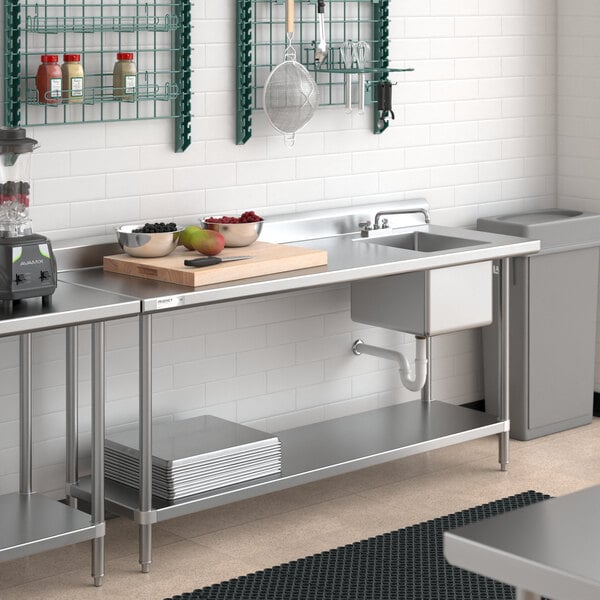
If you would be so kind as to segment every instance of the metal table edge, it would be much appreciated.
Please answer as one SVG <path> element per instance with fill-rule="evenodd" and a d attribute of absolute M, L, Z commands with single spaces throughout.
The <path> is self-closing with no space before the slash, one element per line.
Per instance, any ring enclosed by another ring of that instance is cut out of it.
<path fill-rule="evenodd" d="M 450 564 L 502 582 L 520 589 L 530 591 L 555 600 L 597 600 L 600 594 L 600 587 L 597 583 L 573 574 L 566 575 L 560 572 L 554 567 L 492 547 L 483 543 L 463 537 L 458 530 L 444 532 L 444 556 Z M 470 557 L 475 558 L 472 563 Z M 489 569 L 488 564 L 494 566 Z M 509 571 L 511 576 L 506 576 Z"/>
<path fill-rule="evenodd" d="M 290 275 L 268 281 L 246 282 L 242 279 L 233 287 L 229 286 L 207 290 L 200 288 L 182 288 L 181 293 L 153 298 L 140 299 L 143 312 L 149 313 L 237 300 L 242 298 L 281 293 L 321 286 L 338 284 L 361 280 L 440 268 L 450 267 L 493 260 L 525 256 L 536 253 L 540 247 L 540 242 L 536 240 L 526 240 L 515 244 L 478 248 L 469 252 L 453 253 L 441 260 L 441 256 L 433 254 L 411 258 L 354 267 L 347 269 L 294 276 L 292 270 Z"/>
<path fill-rule="evenodd" d="M 140 315 L 140 300 L 133 299 L 128 301 L 99 307 L 90 307 L 68 311 L 61 313 L 44 313 L 7 320 L 0 322 L 0 337 L 15 335 L 71 326 L 88 324 L 94 322 L 112 320 Z"/>

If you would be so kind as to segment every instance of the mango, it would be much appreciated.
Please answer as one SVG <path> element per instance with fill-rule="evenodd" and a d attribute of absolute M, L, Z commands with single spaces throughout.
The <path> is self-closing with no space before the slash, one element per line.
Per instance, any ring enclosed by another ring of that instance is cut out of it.
<path fill-rule="evenodd" d="M 203 230 L 199 227 L 194 225 L 190 225 L 185 228 L 180 234 L 179 239 L 180 244 L 184 245 L 189 251 L 194 249 L 191 243 L 191 238 L 192 234 L 198 231 Z"/>
<path fill-rule="evenodd" d="M 190 239 L 193 249 L 203 254 L 211 256 L 219 254 L 223 249 L 225 245 L 225 239 L 222 234 L 216 231 L 200 229 L 200 230 L 192 233 Z"/>

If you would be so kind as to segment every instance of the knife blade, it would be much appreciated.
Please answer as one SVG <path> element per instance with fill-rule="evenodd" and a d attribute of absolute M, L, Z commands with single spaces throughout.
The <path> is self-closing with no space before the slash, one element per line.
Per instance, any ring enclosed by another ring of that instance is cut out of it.
<path fill-rule="evenodd" d="M 184 260 L 184 265 L 194 267 L 203 267 L 220 264 L 220 263 L 234 261 L 250 259 L 255 258 L 252 256 L 246 256 L 224 257 L 222 258 L 214 256 L 208 256 L 204 257 L 200 257 L 195 259 L 188 259 Z"/>

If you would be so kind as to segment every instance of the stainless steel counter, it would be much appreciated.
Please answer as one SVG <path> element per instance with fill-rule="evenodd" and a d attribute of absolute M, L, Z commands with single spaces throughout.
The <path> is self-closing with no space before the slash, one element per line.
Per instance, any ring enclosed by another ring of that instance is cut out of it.
<path fill-rule="evenodd" d="M 102 255 L 116 250 L 113 239 L 104 238 L 96 247 L 65 243 L 65 258 L 51 305 L 44 307 L 39 299 L 26 300 L 15 306 L 13 314 L 0 316 L 0 337 L 20 334 L 21 380 L 21 437 L 20 492 L 28 501 L 11 495 L 1 499 L 3 530 L 13 532 L 0 541 L 0 561 L 85 539 L 93 539 L 92 573 L 97 586 L 103 579 L 104 491 L 103 464 L 104 435 L 104 325 L 107 320 L 138 315 L 139 323 L 140 404 L 139 409 L 141 482 L 139 494 L 108 487 L 106 500 L 114 509 L 135 519 L 140 525 L 140 562 L 143 572 L 150 571 L 152 523 L 191 512 L 432 449 L 493 434 L 499 435 L 500 461 L 503 471 L 508 465 L 508 314 L 510 257 L 532 254 L 539 250 L 539 242 L 490 233 L 420 224 L 421 216 L 409 215 L 406 219 L 412 230 L 482 242 L 465 247 L 433 252 L 419 252 L 372 243 L 360 237 L 357 223 L 377 211 L 397 208 L 399 203 L 329 211 L 281 218 L 265 225 L 264 240 L 327 250 L 329 261 L 326 266 L 202 287 L 190 288 L 105 272 L 100 265 Z M 152 501 L 152 316 L 157 312 L 315 287 L 491 260 L 500 260 L 500 309 L 502 366 L 500 415 L 497 419 L 463 408 L 430 401 L 410 403 L 281 432 L 285 469 L 282 476 L 204 495 L 164 507 Z M 67 478 L 71 507 L 64 507 L 54 529 L 48 527 L 56 512 L 50 500 L 32 494 L 31 379 L 31 332 L 62 327 L 67 328 Z M 92 480 L 77 482 L 77 324 L 92 323 Z M 76 510 L 76 496 L 92 501 L 92 520 L 85 520 Z M 324 438 L 330 441 L 326 448 L 313 442 Z M 19 536 L 22 524 L 31 535 Z M 423 206 L 424 201 L 412 201 L 415 207 Z M 14 522 L 18 527 L 3 527 Z"/>
<path fill-rule="evenodd" d="M 539 503 L 448 532 L 444 533 L 444 552 L 448 561 L 452 564 L 517 587 L 517 600 L 540 600 L 540 595 L 557 600 L 597 600 L 600 596 L 600 520 L 598 516 L 600 501 L 600 485 L 571 494 Z"/>
<path fill-rule="evenodd" d="M 104 484 L 103 461 L 104 433 L 104 326 L 106 320 L 139 315 L 140 300 L 123 297 L 113 293 L 94 290 L 60 281 L 49 305 L 43 305 L 40 298 L 26 299 L 14 304 L 12 315 L 0 314 L 0 336 L 19 335 L 19 384 L 20 418 L 19 463 L 19 492 L 0 496 L 0 560 L 8 560 L 86 540 L 92 540 L 92 575 L 97 586 L 102 583 L 104 572 Z M 65 478 L 70 485 L 76 478 L 77 452 L 77 325 L 92 323 L 91 349 L 92 363 L 92 420 L 91 516 L 77 510 L 75 501 L 67 507 L 42 495 L 34 494 L 32 482 L 33 448 L 32 426 L 33 416 L 32 389 L 32 333 L 46 329 L 67 328 L 67 382 L 67 464 L 74 474 Z"/>
<path fill-rule="evenodd" d="M 360 236 L 358 220 L 379 211 L 397 209 L 398 202 L 386 205 L 349 208 L 350 214 L 340 210 L 282 218 L 273 224 L 265 223 L 264 241 L 293 244 L 329 252 L 326 266 L 195 288 L 190 288 L 112 273 L 103 273 L 100 252 L 94 261 L 93 251 L 86 250 L 85 269 L 76 270 L 75 243 L 68 250 L 65 270 L 59 273 L 59 279 L 88 289 L 127 296 L 140 301 L 139 354 L 140 386 L 139 420 L 140 438 L 140 489 L 131 491 L 111 484 L 107 487 L 107 504 L 116 512 L 133 518 L 140 526 L 140 563 L 142 572 L 150 571 L 152 524 L 158 521 L 299 484 L 423 451 L 493 434 L 499 436 L 499 461 L 504 471 L 508 464 L 508 314 L 510 257 L 532 254 L 539 250 L 539 242 L 490 233 L 422 224 L 422 215 L 409 215 L 410 229 L 398 228 L 385 233 L 427 232 L 433 236 L 453 237 L 472 241 L 465 246 L 429 252 L 409 250 L 372 243 Z M 490 418 L 470 410 L 431 401 L 428 393 L 419 401 L 391 409 L 381 409 L 280 433 L 285 471 L 281 476 L 231 489 L 226 488 L 165 507 L 152 499 L 152 317 L 158 312 L 341 283 L 498 259 L 500 263 L 498 273 L 500 279 L 499 320 L 501 325 L 500 352 L 502 358 L 499 418 Z M 93 495 L 88 481 L 71 486 L 71 495 L 87 499 Z M 329 448 L 313 442 L 324 437 L 331 442 Z M 382 435 L 389 429 L 391 415 L 395 424 L 390 435 Z M 414 209 L 428 205 L 423 201 L 414 201 Z M 103 240 L 102 252 L 106 253 L 108 240 Z M 379 238 L 381 231 L 369 233 Z M 348 439 L 354 440 L 348 449 Z"/>
<path fill-rule="evenodd" d="M 11 560 L 30 555 L 34 552 L 41 552 L 84 541 L 95 539 L 104 536 L 105 522 L 95 522 L 90 516 L 42 495 L 13 493 L 0 496 L 0 512 L 2 516 L 0 520 L 0 560 Z"/>
<path fill-rule="evenodd" d="M 142 312 L 154 312 L 166 309 L 180 308 L 327 285 L 390 275 L 523 255 L 537 252 L 540 246 L 539 241 L 468 230 L 468 239 L 480 240 L 482 244 L 457 249 L 434 252 L 417 252 L 370 243 L 359 237 L 359 232 L 311 240 L 289 241 L 295 245 L 328 251 L 328 264 L 324 266 L 241 280 L 222 284 L 193 288 L 111 273 L 104 273 L 101 267 L 60 273 L 59 280 L 95 289 L 136 298 L 142 302 Z M 466 230 L 428 225 L 411 227 L 411 231 L 427 231 L 437 235 L 464 237 Z"/>
<path fill-rule="evenodd" d="M 60 280 L 49 306 L 43 306 L 40 298 L 25 299 L 14 305 L 13 313 L 9 315 L 0 314 L 0 336 L 6 336 L 87 323 L 137 315 L 140 309 L 139 301 L 109 292 L 102 292 L 76 286 Z"/>

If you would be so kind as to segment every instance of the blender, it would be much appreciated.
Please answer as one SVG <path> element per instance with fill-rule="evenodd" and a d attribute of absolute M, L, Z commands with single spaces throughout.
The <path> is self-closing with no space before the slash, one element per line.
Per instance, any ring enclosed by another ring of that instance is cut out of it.
<path fill-rule="evenodd" d="M 0 307 L 5 314 L 12 313 L 13 303 L 26 298 L 41 297 L 44 305 L 49 304 L 57 284 L 57 268 L 50 242 L 45 236 L 32 233 L 29 211 L 31 192 L 31 158 L 33 150 L 37 147 L 37 141 L 27 137 L 24 129 L 0 127 Z"/>

